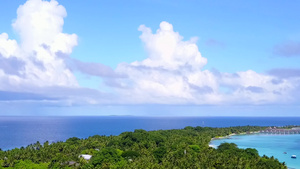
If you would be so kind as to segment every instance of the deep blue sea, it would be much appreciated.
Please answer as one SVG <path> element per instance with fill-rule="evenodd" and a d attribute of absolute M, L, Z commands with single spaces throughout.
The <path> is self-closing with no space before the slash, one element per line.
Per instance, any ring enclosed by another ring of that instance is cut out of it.
<path fill-rule="evenodd" d="M 42 143 L 46 141 L 53 142 L 60 141 L 64 141 L 69 138 L 72 137 L 86 138 L 93 135 L 117 135 L 126 131 L 133 131 L 136 129 L 152 130 L 169 129 L 180 129 L 189 126 L 218 127 L 241 126 L 249 125 L 266 126 L 300 125 L 300 117 L 146 117 L 124 116 L 100 116 L 92 117 L 88 116 L 82 117 L 78 116 L 76 117 L 0 117 L 0 148 L 3 150 L 11 149 L 17 147 L 26 146 L 37 141 Z M 300 142 L 300 135 L 296 138 L 292 137 L 282 137 L 280 147 L 286 147 L 290 140 Z M 274 142 L 274 138 L 267 136 L 262 145 L 269 145 L 270 142 Z M 246 146 L 252 147 L 251 142 L 254 145 L 259 144 L 250 140 Z M 297 150 L 300 158 L 300 146 L 294 148 Z M 278 144 L 276 144 L 272 148 L 274 149 L 278 148 Z"/>

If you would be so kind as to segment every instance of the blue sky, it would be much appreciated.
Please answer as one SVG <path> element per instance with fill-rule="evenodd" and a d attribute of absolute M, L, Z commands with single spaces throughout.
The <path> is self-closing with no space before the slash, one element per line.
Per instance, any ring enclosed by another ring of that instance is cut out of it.
<path fill-rule="evenodd" d="M 300 45 L 299 2 L 265 1 L 174 1 L 147 0 L 117 1 L 58 1 L 24 0 L 10 1 L 0 0 L 0 106 L 4 108 L 0 115 L 133 115 L 154 116 L 158 115 L 209 116 L 299 116 L 300 72 Z"/>

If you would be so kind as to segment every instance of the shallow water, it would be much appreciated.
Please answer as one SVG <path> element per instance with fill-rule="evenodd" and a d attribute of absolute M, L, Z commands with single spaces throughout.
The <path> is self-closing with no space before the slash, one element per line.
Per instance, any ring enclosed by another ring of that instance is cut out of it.
<path fill-rule="evenodd" d="M 239 148 L 254 148 L 258 150 L 260 155 L 274 156 L 276 158 L 281 162 L 285 162 L 286 164 L 289 168 L 293 168 L 300 169 L 300 134 L 288 135 L 278 135 L 256 134 L 252 134 L 250 135 L 238 135 L 232 136 L 228 138 L 216 140 L 213 140 L 211 143 L 212 146 L 216 147 L 222 143 L 225 142 L 233 143 L 237 144 Z M 297 155 L 298 159 L 293 159 L 292 160 L 291 155 Z M 285 151 L 288 154 L 284 154 Z"/>

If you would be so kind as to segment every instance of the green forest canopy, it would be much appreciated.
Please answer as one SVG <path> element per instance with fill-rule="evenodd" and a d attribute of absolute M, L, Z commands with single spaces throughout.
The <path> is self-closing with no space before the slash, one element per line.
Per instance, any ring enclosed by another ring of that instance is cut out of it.
<path fill-rule="evenodd" d="M 92 136 L 86 139 L 80 139 L 76 137 L 70 138 L 64 142 L 60 142 L 52 143 L 46 142 L 42 144 L 38 142 L 28 146 L 5 151 L 0 151 L 0 168 L 80 168 L 84 169 L 93 168 L 203 168 L 208 169 L 221 168 L 262 169 L 287 168 L 284 163 L 281 163 L 273 157 L 264 156 L 260 157 L 256 149 L 249 148 L 245 149 L 239 149 L 235 143 L 223 143 L 216 149 L 212 148 L 208 146 L 212 138 L 216 137 L 225 136 L 234 133 L 240 133 L 263 130 L 266 127 L 248 126 L 243 126 L 223 128 L 197 127 L 186 127 L 182 129 L 147 131 L 140 129 L 133 132 L 125 132 L 117 136 L 102 136 L 98 135 Z M 82 154 L 88 154 L 93 156 L 89 161 L 78 157 Z"/>

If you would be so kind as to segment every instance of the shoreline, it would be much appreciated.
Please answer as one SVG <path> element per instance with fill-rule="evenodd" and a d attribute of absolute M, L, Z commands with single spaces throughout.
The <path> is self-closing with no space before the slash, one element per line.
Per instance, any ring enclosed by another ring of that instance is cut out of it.
<path fill-rule="evenodd" d="M 211 141 L 209 143 L 209 147 L 216 148 L 218 148 L 214 145 L 210 143 L 214 140 L 216 140 L 227 139 L 231 137 L 231 136 L 240 135 L 248 135 L 260 133 L 259 131 L 254 131 L 256 132 L 248 132 L 238 133 L 238 134 L 236 133 L 232 133 L 228 135 L 224 136 L 211 138 Z"/>
<path fill-rule="evenodd" d="M 261 133 L 258 131 L 254 132 L 240 133 L 238 134 L 234 133 L 224 136 L 220 137 L 216 137 L 212 138 L 210 142 L 209 143 L 209 147 L 211 147 L 215 149 L 219 148 L 217 146 L 212 144 L 212 141 L 216 140 L 227 139 L 231 137 L 231 136 L 240 135 L 246 135 L 259 134 L 263 134 L 265 133 Z M 295 169 L 297 168 L 291 167 L 286 165 L 287 169 Z M 289 135 L 294 135 L 292 134 L 286 134 Z M 281 135 L 279 134 L 274 134 L 277 135 Z"/>

